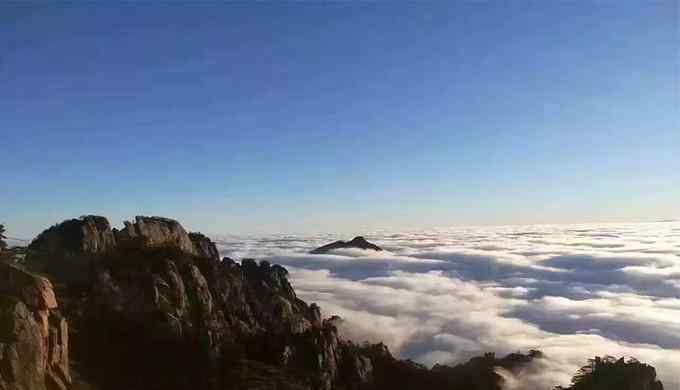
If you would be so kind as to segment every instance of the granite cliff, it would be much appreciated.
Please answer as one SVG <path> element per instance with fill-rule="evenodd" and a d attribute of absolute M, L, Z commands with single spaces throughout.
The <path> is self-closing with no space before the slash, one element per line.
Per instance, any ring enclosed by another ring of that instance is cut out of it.
<path fill-rule="evenodd" d="M 104 388 L 193 388 L 198 384 L 203 388 L 228 388 L 242 376 L 238 367 L 248 371 L 253 364 L 264 365 L 286 377 L 284 382 L 312 389 L 329 389 L 341 386 L 344 377 L 351 378 L 359 386 L 370 380 L 369 359 L 360 352 L 346 348 L 332 320 L 322 320 L 319 307 L 298 299 L 287 278 L 287 271 L 280 266 L 245 258 L 239 263 L 227 258 L 220 260 L 216 245 L 201 233 L 189 233 L 175 220 L 157 217 L 137 217 L 134 223 L 126 222 L 122 230 L 113 229 L 104 217 L 86 216 L 63 222 L 44 231 L 28 247 L 27 265 L 50 275 L 62 288 L 57 292 L 79 337 L 72 340 L 73 358 L 88 381 Z M 351 367 L 355 372 L 345 374 Z"/>
<path fill-rule="evenodd" d="M 16 390 L 65 390 L 71 384 L 68 335 L 68 324 L 60 313 L 52 285 L 48 279 L 34 275 L 8 264 L 0 263 L 0 389 Z"/>
<path fill-rule="evenodd" d="M 22 266 L 33 273 L 9 264 L 0 264 L 0 390 L 227 389 L 368 390 L 395 389 L 501 390 L 504 378 L 496 370 L 518 373 L 544 356 L 537 351 L 498 358 L 490 353 L 456 366 L 438 365 L 430 369 L 392 356 L 384 344 L 356 344 L 338 334 L 339 317 L 322 318 L 319 306 L 299 300 L 288 280 L 286 268 L 263 261 L 220 259 L 216 245 L 203 234 L 187 232 L 177 221 L 158 217 L 138 217 L 120 230 L 112 229 L 106 217 L 87 216 L 62 222 L 44 231 L 28 246 Z M 647 370 L 644 377 L 630 374 L 639 379 L 630 390 L 663 389 Z"/>

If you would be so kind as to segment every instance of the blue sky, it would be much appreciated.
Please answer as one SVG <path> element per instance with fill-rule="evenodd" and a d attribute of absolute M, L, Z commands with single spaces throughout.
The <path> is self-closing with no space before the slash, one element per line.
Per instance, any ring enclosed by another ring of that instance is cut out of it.
<path fill-rule="evenodd" d="M 0 216 L 12 236 L 29 237 L 59 220 L 88 213 L 107 215 L 115 225 L 140 213 L 177 217 L 192 229 L 224 233 L 359 232 L 375 228 L 407 229 L 457 225 L 634 221 L 680 218 L 679 20 L 677 2 L 517 2 L 327 3 L 235 3 L 216 5 L 0 5 L 0 165 L 4 174 L 0 197 Z"/>

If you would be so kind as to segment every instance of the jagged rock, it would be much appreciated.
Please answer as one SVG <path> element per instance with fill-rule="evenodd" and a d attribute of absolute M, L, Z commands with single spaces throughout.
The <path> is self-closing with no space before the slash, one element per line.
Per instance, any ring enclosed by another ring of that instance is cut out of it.
<path fill-rule="evenodd" d="M 57 301 L 50 281 L 40 276 L 36 276 L 10 265 L 0 263 L 0 390 L 47 390 L 67 389 L 71 382 L 69 366 L 68 326 L 66 321 L 57 311 Z"/>
<path fill-rule="evenodd" d="M 184 282 L 178 271 L 175 263 L 170 260 L 166 260 L 163 265 L 160 275 L 154 277 L 153 281 L 154 285 L 154 300 L 155 306 L 161 311 L 175 318 L 182 318 L 186 313 L 188 301 Z"/>
<path fill-rule="evenodd" d="M 13 297 L 1 296 L 0 301 L 0 388 L 15 390 L 45 390 L 45 368 L 47 348 L 44 343 L 41 327 L 35 320 L 32 313 L 25 304 Z"/>
<path fill-rule="evenodd" d="M 61 315 L 55 313 L 49 316 L 49 323 L 48 356 L 47 354 L 48 362 L 47 378 L 48 388 L 66 389 L 71 382 L 69 352 L 68 323 Z"/>
<path fill-rule="evenodd" d="M 29 245 L 27 260 L 35 266 L 39 265 L 44 271 L 60 279 L 68 281 L 83 281 L 87 279 L 96 257 L 113 249 L 116 244 L 114 234 L 107 219 L 99 216 L 90 215 L 75 219 L 67 220 L 44 231 Z"/>
<path fill-rule="evenodd" d="M 308 311 L 308 315 L 310 319 L 311 323 L 313 327 L 317 328 L 322 326 L 322 321 L 320 307 L 315 303 L 313 303 L 309 306 Z"/>
<path fill-rule="evenodd" d="M 198 256 L 212 259 L 219 260 L 219 252 L 215 244 L 207 237 L 200 233 L 191 232 L 193 233 L 189 233 L 189 237 L 193 244 L 195 253 Z"/>
<path fill-rule="evenodd" d="M 15 296 L 21 299 L 27 305 L 37 310 L 43 310 L 54 309 L 58 306 L 51 282 L 46 278 L 30 274 L 20 269 L 8 264 L 0 263 L 0 294 Z"/>
<path fill-rule="evenodd" d="M 347 348 L 347 344 L 343 344 L 344 349 L 341 355 L 342 357 L 338 375 L 347 388 L 354 389 L 363 388 L 368 386 L 373 383 L 373 364 L 370 357 L 365 355 L 353 352 L 351 349 Z"/>
<path fill-rule="evenodd" d="M 199 321 L 206 321 L 212 313 L 213 309 L 213 300 L 212 295 L 208 287 L 207 281 L 196 265 L 191 264 L 186 267 L 185 278 L 184 278 L 190 304 Z"/>
<path fill-rule="evenodd" d="M 358 236 L 349 241 L 336 241 L 332 243 L 324 245 L 309 252 L 312 254 L 323 254 L 333 250 L 342 249 L 352 249 L 350 248 L 368 250 L 382 251 L 382 248 L 374 244 L 369 242 L 363 237 Z"/>

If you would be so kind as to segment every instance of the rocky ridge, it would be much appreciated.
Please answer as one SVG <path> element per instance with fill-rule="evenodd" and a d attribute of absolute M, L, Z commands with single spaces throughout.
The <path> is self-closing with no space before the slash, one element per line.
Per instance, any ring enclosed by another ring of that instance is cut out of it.
<path fill-rule="evenodd" d="M 143 388 L 158 386 L 159 377 L 165 376 L 164 388 L 182 383 L 166 373 L 168 368 L 181 366 L 180 375 L 191 379 L 192 385 L 215 376 L 204 371 L 217 371 L 221 366 L 237 364 L 234 360 L 253 360 L 270 364 L 295 374 L 300 382 L 315 389 L 330 389 L 338 386 L 340 365 L 355 358 L 345 354 L 335 325 L 321 318 L 319 307 L 299 300 L 287 279 L 287 271 L 280 266 L 245 258 L 240 264 L 228 258 L 220 260 L 216 245 L 201 233 L 188 233 L 177 221 L 156 217 L 136 217 L 135 223 L 127 222 L 122 230 L 113 229 L 104 217 L 86 216 L 55 225 L 38 236 L 28 248 L 28 263 L 47 272 L 66 287 L 61 295 L 67 302 L 74 325 L 88 340 L 73 340 L 74 357 L 83 362 L 96 362 L 88 370 L 94 372 L 92 380 L 130 389 L 140 385 L 127 381 L 128 377 L 142 378 Z M 130 371 L 146 366 L 143 373 L 120 375 L 111 378 L 97 367 L 107 366 L 99 355 L 106 349 L 108 361 L 128 362 Z M 186 364 L 189 355 L 200 364 Z M 366 367 L 365 362 L 358 358 L 358 367 Z M 157 351 L 173 349 L 160 357 Z M 205 389 L 215 385 L 204 382 Z"/>
<path fill-rule="evenodd" d="M 384 344 L 356 344 L 339 336 L 340 317 L 322 319 L 319 306 L 301 301 L 288 281 L 286 268 L 263 261 L 221 259 L 214 243 L 202 234 L 187 232 L 177 221 L 158 217 L 138 217 L 120 230 L 112 229 L 106 217 L 86 216 L 58 224 L 41 233 L 26 250 L 26 266 L 46 273 L 52 281 L 6 264 L 0 266 L 0 390 L 207 389 L 362 390 L 401 389 L 500 390 L 504 379 L 496 373 L 498 367 L 515 374 L 543 355 L 537 351 L 498 358 L 491 353 L 456 366 L 437 366 L 429 369 L 413 362 L 395 359 Z M 367 247 L 373 245 L 359 237 L 349 241 Z M 647 386 L 646 378 L 639 389 L 663 389 Z"/>

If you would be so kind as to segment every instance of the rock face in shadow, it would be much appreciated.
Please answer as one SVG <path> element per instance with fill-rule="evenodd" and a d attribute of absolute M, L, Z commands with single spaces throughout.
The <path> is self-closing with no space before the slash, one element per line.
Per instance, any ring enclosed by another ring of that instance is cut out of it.
<path fill-rule="evenodd" d="M 94 259 L 98 256 L 114 249 L 116 245 L 114 234 L 107 219 L 103 217 L 89 215 L 76 219 L 67 220 L 46 230 L 37 237 L 28 247 L 28 257 L 35 264 L 40 265 L 37 269 L 66 280 L 86 280 L 92 268 Z"/>
<path fill-rule="evenodd" d="M 7 264 L 0 263 L 0 390 L 67 390 L 71 382 L 69 360 L 68 326 L 65 319 L 57 312 L 57 301 L 50 281 L 42 277 L 36 276 Z"/>
<path fill-rule="evenodd" d="M 382 251 L 382 248 L 374 244 L 369 242 L 362 237 L 358 236 L 349 241 L 337 241 L 325 245 L 315 249 L 309 252 L 311 254 L 322 254 L 327 253 L 333 250 L 342 249 L 358 249 L 369 250 Z"/>
<path fill-rule="evenodd" d="M 100 216 L 89 215 L 76 219 L 67 220 L 46 230 L 35 239 L 31 245 L 32 248 L 38 249 L 45 254 L 50 255 L 69 253 L 78 253 L 99 254 L 104 253 L 112 249 L 115 245 L 115 238 L 110 225 L 107 219 Z"/>
<path fill-rule="evenodd" d="M 214 259 L 219 260 L 219 253 L 216 246 L 209 238 L 204 235 L 200 233 L 193 232 L 189 233 L 189 237 L 193 244 L 194 250 L 196 256 Z"/>
<path fill-rule="evenodd" d="M 338 379 L 337 363 L 340 359 L 338 330 L 322 321 L 319 308 L 298 299 L 287 278 L 288 272 L 280 266 L 245 258 L 240 264 L 228 258 L 220 260 L 215 244 L 201 233 L 189 233 L 176 221 L 155 217 L 137 217 L 135 223 L 127 222 L 121 231 L 112 229 L 104 217 L 87 216 L 59 224 L 43 232 L 30 246 L 31 257 L 29 264 L 38 264 L 65 287 L 59 290 L 68 304 L 66 310 L 79 337 L 72 339 L 73 355 L 89 380 L 105 388 L 147 389 L 156 388 L 222 388 L 235 378 L 220 378 L 223 367 L 239 367 L 242 361 L 258 361 L 291 373 L 310 389 L 332 389 Z M 37 300 L 42 297 L 31 288 L 25 299 Z M 322 347 L 313 355 L 307 354 L 312 345 Z M 65 264 L 70 265 L 65 269 L 58 268 Z"/>
<path fill-rule="evenodd" d="M 287 278 L 287 271 L 282 266 L 246 259 L 240 264 L 226 258 L 220 261 L 156 248 L 139 252 L 135 250 L 102 259 L 89 289 L 91 293 L 80 306 L 87 308 L 76 322 L 81 334 L 88 334 L 87 342 L 74 341 L 76 358 L 88 365 L 95 381 L 109 388 L 144 389 L 148 388 L 181 389 L 197 386 L 204 389 L 223 388 L 233 381 L 232 377 L 222 378 L 220 372 L 227 372 L 247 361 L 255 361 L 286 371 L 308 389 L 333 389 L 340 380 L 338 362 L 344 359 L 337 330 L 330 322 L 322 321 L 318 306 L 308 304 L 297 298 Z M 109 370 L 115 361 L 122 371 L 114 375 Z M 366 364 L 360 364 L 361 369 L 366 370 Z M 101 350 L 108 351 L 103 358 Z M 357 378 L 367 378 L 366 373 Z"/>

